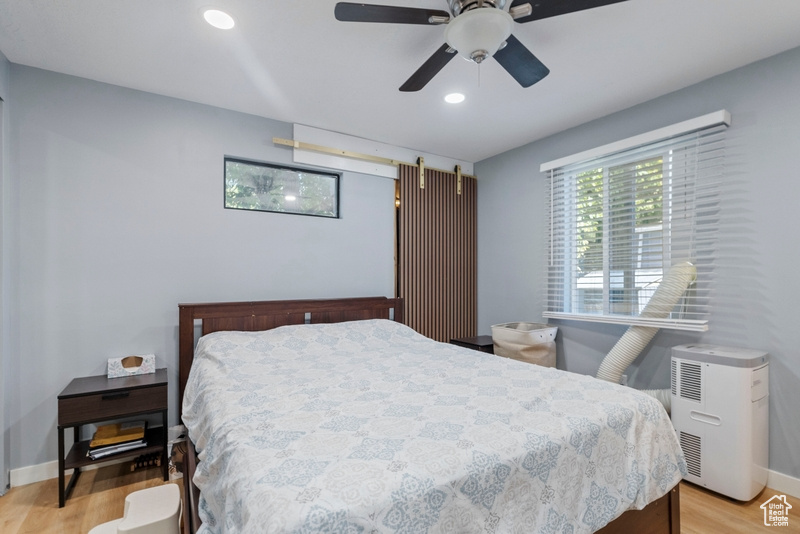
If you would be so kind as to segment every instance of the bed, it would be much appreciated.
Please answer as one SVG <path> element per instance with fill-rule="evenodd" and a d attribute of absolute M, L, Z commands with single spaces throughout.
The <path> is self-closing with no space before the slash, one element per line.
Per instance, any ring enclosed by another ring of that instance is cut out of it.
<path fill-rule="evenodd" d="M 402 299 L 372 298 L 179 305 L 179 388 L 183 420 L 199 455 L 188 454 L 184 468 L 185 532 L 603 532 L 640 532 L 679 533 L 678 483 L 685 473 L 685 464 L 667 415 L 655 401 L 638 392 L 579 375 L 539 367 L 429 340 L 403 325 Z"/>

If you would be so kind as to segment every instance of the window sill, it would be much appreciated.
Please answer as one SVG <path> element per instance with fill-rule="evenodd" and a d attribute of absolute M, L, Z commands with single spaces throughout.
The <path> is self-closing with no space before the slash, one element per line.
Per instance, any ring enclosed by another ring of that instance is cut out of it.
<path fill-rule="evenodd" d="M 703 332 L 708 331 L 708 320 L 690 320 L 664 319 L 640 317 L 633 317 L 614 315 L 600 315 L 578 314 L 559 312 L 544 312 L 542 317 L 561 320 L 568 320 L 634 326 L 652 327 L 684 331 Z"/>

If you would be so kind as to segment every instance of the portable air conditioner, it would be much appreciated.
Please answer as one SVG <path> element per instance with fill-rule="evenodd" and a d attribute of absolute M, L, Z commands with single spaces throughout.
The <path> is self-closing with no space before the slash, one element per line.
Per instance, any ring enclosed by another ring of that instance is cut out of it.
<path fill-rule="evenodd" d="M 768 403 L 769 395 L 768 378 L 769 369 L 767 353 L 754 350 L 707 345 L 692 344 L 673 347 L 671 363 L 671 418 L 685 456 L 688 474 L 686 480 L 737 500 L 750 501 L 765 487 L 768 474 L 768 439 L 769 423 Z"/>

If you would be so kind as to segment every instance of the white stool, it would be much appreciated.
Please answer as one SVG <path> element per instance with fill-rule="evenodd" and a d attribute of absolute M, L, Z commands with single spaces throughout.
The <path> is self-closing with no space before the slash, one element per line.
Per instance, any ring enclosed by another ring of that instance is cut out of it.
<path fill-rule="evenodd" d="M 124 514 L 123 518 L 104 523 L 91 529 L 88 534 L 180 534 L 181 504 L 180 490 L 177 485 L 170 483 L 130 493 L 125 499 Z"/>

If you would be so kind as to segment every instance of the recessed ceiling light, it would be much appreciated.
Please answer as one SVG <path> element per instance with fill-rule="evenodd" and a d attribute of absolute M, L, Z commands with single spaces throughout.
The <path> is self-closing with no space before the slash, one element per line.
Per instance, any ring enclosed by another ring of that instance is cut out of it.
<path fill-rule="evenodd" d="M 209 9 L 204 11 L 203 15 L 206 21 L 211 25 L 217 28 L 226 30 L 234 27 L 235 23 L 233 18 L 226 13 L 215 9 Z"/>
<path fill-rule="evenodd" d="M 452 93 L 445 96 L 445 101 L 449 103 L 453 103 L 454 104 L 463 102 L 465 100 L 465 96 L 463 94 L 459 93 Z"/>

